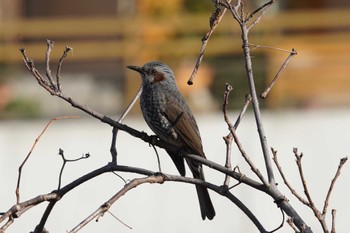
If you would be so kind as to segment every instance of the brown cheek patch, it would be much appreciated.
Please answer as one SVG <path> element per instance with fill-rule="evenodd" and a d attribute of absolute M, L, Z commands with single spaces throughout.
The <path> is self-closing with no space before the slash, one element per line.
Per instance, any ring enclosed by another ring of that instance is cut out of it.
<path fill-rule="evenodd" d="M 153 83 L 155 83 L 165 80 L 165 77 L 163 73 L 159 72 L 155 72 L 154 74 L 154 78 Z"/>

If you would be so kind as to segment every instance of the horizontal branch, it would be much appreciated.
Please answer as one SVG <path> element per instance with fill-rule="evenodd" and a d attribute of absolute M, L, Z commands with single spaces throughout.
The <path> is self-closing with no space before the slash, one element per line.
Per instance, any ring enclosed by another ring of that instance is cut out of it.
<path fill-rule="evenodd" d="M 143 175 L 150 177 L 155 177 L 158 179 L 153 179 L 149 178 L 148 180 L 156 181 L 157 183 L 170 182 L 180 182 L 193 184 L 198 185 L 202 185 L 228 198 L 248 216 L 261 232 L 266 232 L 261 224 L 258 220 L 244 204 L 237 198 L 225 188 L 213 184 L 202 180 L 193 178 L 174 175 L 156 173 L 156 172 L 145 169 L 135 167 L 118 165 L 114 163 L 110 163 L 91 172 L 77 179 L 58 190 L 53 191 L 50 193 L 44 194 L 23 202 L 16 204 L 10 208 L 7 212 L 0 216 L 0 222 L 4 221 L 11 218 L 18 218 L 21 214 L 25 212 L 32 207 L 44 202 L 50 202 L 48 206 L 52 206 L 58 201 L 67 193 L 85 182 L 90 180 L 102 174 L 109 172 L 125 172 L 138 174 Z M 194 159 L 195 160 L 202 157 L 196 156 L 192 158 Z M 232 175 L 236 174 L 231 171 L 227 171 Z M 219 164 L 219 166 L 213 165 L 216 167 L 221 167 Z M 50 213 L 44 213 L 48 215 Z M 192 157 L 192 155 L 187 156 Z M 52 209 L 50 207 L 50 212 Z"/>

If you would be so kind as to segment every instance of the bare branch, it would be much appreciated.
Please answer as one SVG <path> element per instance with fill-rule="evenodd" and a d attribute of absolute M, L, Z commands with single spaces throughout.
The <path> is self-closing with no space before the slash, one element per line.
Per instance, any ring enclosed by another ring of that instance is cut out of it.
<path fill-rule="evenodd" d="M 266 89 L 260 96 L 260 97 L 265 98 L 271 89 L 272 89 L 280 75 L 294 55 L 297 55 L 297 51 L 293 48 L 291 52 L 287 58 L 284 62 L 275 76 Z"/>
<path fill-rule="evenodd" d="M 170 145 L 161 140 L 154 141 L 154 138 L 150 136 L 143 132 L 141 132 L 126 125 L 112 119 L 106 116 L 91 109 L 87 106 L 79 103 L 70 97 L 66 95 L 62 92 L 52 88 L 43 77 L 40 73 L 34 66 L 33 62 L 28 58 L 26 54 L 25 49 L 20 49 L 23 56 L 23 60 L 25 64 L 28 69 L 36 79 L 40 85 L 52 95 L 56 96 L 71 104 L 75 108 L 79 109 L 95 118 L 99 119 L 100 121 L 118 129 L 126 132 L 131 135 L 140 139 L 148 143 L 155 143 L 153 144 L 162 148 L 170 148 Z"/>
<path fill-rule="evenodd" d="M 142 87 L 140 87 L 138 91 L 133 98 L 127 107 L 124 111 L 119 118 L 117 122 L 119 123 L 123 123 L 122 122 L 129 113 L 139 98 L 142 92 Z M 112 139 L 111 146 L 110 150 L 112 158 L 112 162 L 116 163 L 117 161 L 117 154 L 116 143 L 118 131 L 119 131 L 117 127 L 113 127 L 112 134 Z"/>
<path fill-rule="evenodd" d="M 53 89 L 57 89 L 56 84 L 53 79 L 51 75 L 51 71 L 49 63 L 50 59 L 51 52 L 54 46 L 54 42 L 50 40 L 47 40 L 47 44 L 46 59 L 46 76 L 49 81 L 50 84 Z"/>
<path fill-rule="evenodd" d="M 304 192 L 306 196 L 309 203 L 309 207 L 311 208 L 314 214 L 320 223 L 322 228 L 324 232 L 328 232 L 328 228 L 324 217 L 315 205 L 309 192 L 309 190 L 306 183 L 306 179 L 305 179 L 301 161 L 303 156 L 303 155 L 301 152 L 299 155 L 297 148 L 294 148 L 293 151 L 295 156 L 300 178 L 303 186 Z"/>
<path fill-rule="evenodd" d="M 233 138 L 233 137 L 231 133 L 226 136 L 222 138 L 224 139 L 226 146 L 226 156 L 225 167 L 229 169 L 232 169 L 232 165 L 231 150 Z M 230 176 L 226 175 L 225 174 L 224 186 L 229 187 L 230 185 Z"/>
<path fill-rule="evenodd" d="M 274 161 L 277 168 L 284 182 L 284 183 L 295 197 L 302 203 L 310 207 L 310 203 L 298 194 L 293 188 L 288 181 L 284 173 L 282 168 L 279 163 L 277 153 L 277 151 L 272 148 L 271 149 L 273 156 L 273 161 Z"/>
<path fill-rule="evenodd" d="M 44 128 L 39 135 L 35 140 L 31 148 L 26 157 L 18 169 L 18 176 L 16 190 L 15 189 L 16 197 L 16 203 L 19 203 L 20 201 L 20 184 L 22 172 L 22 170 L 25 164 L 29 158 L 33 151 L 36 145 L 39 141 L 41 137 L 45 132 L 47 129 L 54 121 L 64 119 L 75 119 L 80 117 L 78 116 L 63 116 L 59 117 L 56 117 L 51 119 Z"/>
<path fill-rule="evenodd" d="M 61 90 L 60 77 L 61 69 L 64 59 L 68 54 L 69 52 L 73 50 L 71 47 L 66 46 L 65 51 L 64 50 L 63 54 L 60 59 L 57 67 L 56 75 L 56 79 L 57 87 L 58 91 L 63 91 Z"/>
<path fill-rule="evenodd" d="M 333 178 L 327 193 L 324 203 L 323 212 L 322 210 L 322 215 L 325 217 L 329 203 L 329 200 L 334 187 L 336 181 L 340 175 L 341 171 L 342 168 L 349 158 L 345 157 L 340 160 L 335 176 Z"/>
<path fill-rule="evenodd" d="M 243 5 L 241 1 L 237 1 L 235 5 L 233 6 L 231 5 L 229 1 L 225 0 L 227 1 L 223 2 L 219 1 L 221 5 L 222 5 L 228 9 L 229 9 L 234 19 L 241 25 L 245 22 L 242 21 L 244 21 L 242 17 L 241 18 L 242 14 L 240 15 L 238 12 L 239 8 Z"/>
<path fill-rule="evenodd" d="M 212 15 L 210 19 L 210 29 L 202 39 L 202 44 L 201 46 L 199 55 L 198 55 L 196 63 L 191 75 L 188 81 L 187 80 L 188 85 L 192 85 L 193 83 L 194 78 L 196 75 L 204 55 L 205 50 L 208 42 L 211 36 L 219 24 L 224 15 L 226 11 L 226 9 L 225 8 L 221 8 L 218 4 L 216 4 L 216 8 Z M 228 2 L 231 2 L 231 0 L 228 0 Z"/>
<path fill-rule="evenodd" d="M 243 116 L 252 100 L 251 96 L 248 94 L 246 95 L 245 96 L 245 101 L 243 106 L 240 112 L 238 117 L 237 118 L 233 127 L 235 128 L 233 129 L 237 129 L 240 123 Z"/>
<path fill-rule="evenodd" d="M 336 233 L 335 221 L 336 217 L 336 210 L 334 209 L 333 208 L 331 212 L 332 216 L 332 222 L 331 233 Z"/>
<path fill-rule="evenodd" d="M 122 221 L 115 215 L 111 212 L 110 211 L 106 211 L 119 222 L 123 224 L 125 226 L 130 229 L 131 229 L 133 228 Z"/>
<path fill-rule="evenodd" d="M 307 198 L 309 205 L 310 208 L 314 210 L 314 212 L 318 212 L 315 206 L 308 189 L 306 179 L 305 179 L 301 161 L 303 156 L 303 153 L 298 154 L 298 149 L 294 147 L 293 152 L 295 156 L 298 169 L 300 178 L 303 186 L 304 192 Z"/>
<path fill-rule="evenodd" d="M 285 219 L 285 215 L 282 209 L 279 210 L 281 210 L 282 218 L 281 224 L 273 230 L 269 232 L 271 233 L 275 232 L 282 228 L 284 224 Z"/>
<path fill-rule="evenodd" d="M 287 222 L 294 231 L 295 232 L 299 232 L 297 227 L 295 225 L 292 218 L 288 218 L 286 222 Z"/>
<path fill-rule="evenodd" d="M 140 178 L 136 178 L 131 181 L 127 184 L 123 188 L 107 201 L 103 204 L 75 227 L 71 230 L 68 232 L 74 233 L 72 232 L 77 232 L 80 230 L 90 222 L 98 217 L 102 215 L 109 210 L 109 209 L 119 198 L 123 196 L 129 191 L 134 188 L 135 188 L 140 185 L 146 183 L 163 183 L 165 178 L 161 175 L 153 175 L 148 177 Z"/>
<path fill-rule="evenodd" d="M 275 1 L 276 0 L 271 0 L 260 7 L 254 11 L 249 15 L 245 21 L 245 23 L 246 23 L 251 20 L 254 16 L 255 14 L 259 13 L 259 14 L 247 28 L 248 32 L 252 28 L 258 23 L 259 23 L 261 19 L 267 10 Z"/>
<path fill-rule="evenodd" d="M 102 205 L 74 228 L 69 232 L 77 232 L 94 219 L 102 215 L 121 197 L 129 191 L 134 188 L 142 184 L 149 183 L 162 183 L 170 181 L 177 182 L 181 182 L 202 185 L 226 197 L 232 201 L 239 208 L 245 213 L 259 230 L 261 232 L 267 232 L 262 225 L 251 211 L 237 198 L 231 193 L 226 191 L 228 189 L 223 190 L 221 186 L 217 186 L 199 179 L 189 178 L 190 177 L 177 176 L 165 174 L 156 173 L 147 177 L 134 179 L 126 185 L 118 192 L 106 202 Z"/>
<path fill-rule="evenodd" d="M 57 187 L 58 191 L 61 187 L 63 171 L 65 167 L 66 163 L 71 162 L 75 162 L 80 160 L 89 158 L 90 156 L 90 154 L 88 153 L 84 154 L 80 157 L 75 159 L 69 159 L 65 158 L 64 151 L 61 149 L 59 149 L 59 153 L 58 153 L 61 157 L 63 161 L 59 175 L 59 179 L 58 188 Z"/>
<path fill-rule="evenodd" d="M 254 114 L 257 127 L 261 146 L 263 154 L 266 170 L 268 177 L 268 181 L 270 185 L 275 185 L 275 181 L 269 149 L 267 142 L 267 137 L 263 126 L 261 113 L 260 110 L 259 103 L 256 91 L 251 58 L 248 37 L 248 31 L 245 24 L 241 24 L 242 32 L 242 39 L 243 45 L 242 45 L 244 53 L 245 59 L 246 64 L 245 65 L 248 81 L 250 92 L 252 99 Z"/>
<path fill-rule="evenodd" d="M 232 133 L 230 133 L 225 137 L 222 138 L 224 139 L 226 146 L 226 156 L 225 167 L 229 169 L 232 169 L 232 165 L 231 150 L 233 138 Z M 227 83 L 226 84 L 226 89 L 224 93 L 223 109 L 223 113 L 225 121 L 229 127 L 233 127 L 228 117 L 227 110 L 228 100 L 230 92 L 233 90 L 232 86 Z M 230 185 L 230 178 L 227 174 L 225 177 L 224 184 L 227 187 L 231 186 Z"/>

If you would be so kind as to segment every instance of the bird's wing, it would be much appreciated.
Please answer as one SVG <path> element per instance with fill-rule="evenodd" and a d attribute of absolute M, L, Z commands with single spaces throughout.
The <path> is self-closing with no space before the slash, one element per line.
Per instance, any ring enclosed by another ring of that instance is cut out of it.
<path fill-rule="evenodd" d="M 182 141 L 188 148 L 193 151 L 190 152 L 195 154 L 200 156 L 205 157 L 203 150 L 202 143 L 198 127 L 194 118 L 191 112 L 184 101 L 182 107 L 178 104 L 182 101 L 172 101 L 167 108 L 166 107 L 164 112 L 165 116 L 169 121 L 172 125 L 173 129 Z M 185 104 L 185 109 L 184 107 Z"/>

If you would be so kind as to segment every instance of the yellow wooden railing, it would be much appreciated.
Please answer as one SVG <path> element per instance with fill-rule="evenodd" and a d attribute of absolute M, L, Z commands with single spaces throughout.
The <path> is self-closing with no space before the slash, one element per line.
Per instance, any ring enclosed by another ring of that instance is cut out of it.
<path fill-rule="evenodd" d="M 163 59 L 171 58 L 176 59 L 191 57 L 195 59 L 200 49 L 201 39 L 209 28 L 209 15 L 194 15 L 185 14 L 176 17 L 162 18 L 123 17 L 88 18 L 36 19 L 6 22 L 0 22 L 0 63 L 19 63 L 23 59 L 17 48 L 26 47 L 30 57 L 37 61 L 42 62 L 45 58 L 44 53 L 46 49 L 45 39 L 50 39 L 56 42 L 56 47 L 52 54 L 52 60 L 60 57 L 65 46 L 71 46 L 74 50 L 73 56 L 69 56 L 70 61 L 91 61 L 98 60 L 119 59 L 131 64 L 161 57 Z M 250 37 L 250 43 L 266 45 L 288 49 L 296 48 L 300 55 L 294 59 L 283 74 L 283 78 L 271 94 L 269 101 L 270 106 L 278 106 L 295 97 L 317 103 L 321 99 L 332 99 L 326 94 L 335 94 L 346 103 L 350 102 L 350 78 L 349 73 L 350 55 L 350 9 L 339 9 L 337 10 L 312 10 L 283 12 L 266 14 L 264 18 L 252 31 Z M 240 30 L 229 14 L 227 14 L 212 37 L 208 45 L 205 56 L 212 56 L 237 53 L 241 52 Z M 260 48 L 259 53 L 264 53 L 267 58 L 266 77 L 273 77 L 287 55 L 278 53 L 274 50 Z"/>
<path fill-rule="evenodd" d="M 26 47 L 33 58 L 40 61 L 44 59 L 42 54 L 45 47 L 45 39 L 50 39 L 57 42 L 56 46 L 69 46 L 75 49 L 73 60 L 85 60 L 119 58 L 126 60 L 142 55 L 173 56 L 189 56 L 198 53 L 201 38 L 209 28 L 209 15 L 185 15 L 169 18 L 115 18 L 111 17 L 101 18 L 34 19 L 20 21 L 0 22 L 0 62 L 10 63 L 21 61 L 21 56 L 16 51 L 21 47 Z M 330 41 L 350 41 L 350 9 L 346 10 L 303 11 L 291 12 L 283 12 L 267 15 L 254 30 L 250 38 L 251 42 L 262 44 L 282 43 L 293 40 L 305 40 L 312 39 Z M 232 20 L 230 15 L 227 15 L 212 38 L 207 50 L 207 56 L 211 55 L 236 52 L 241 49 L 239 29 Z M 294 33 L 298 31 L 303 32 L 313 31 L 342 30 L 346 29 L 344 33 L 328 34 L 318 37 L 311 36 L 307 33 Z M 54 58 L 59 57 L 61 53 L 53 53 Z M 291 32 L 286 34 L 282 32 Z M 234 34 L 238 36 L 229 36 Z"/>

